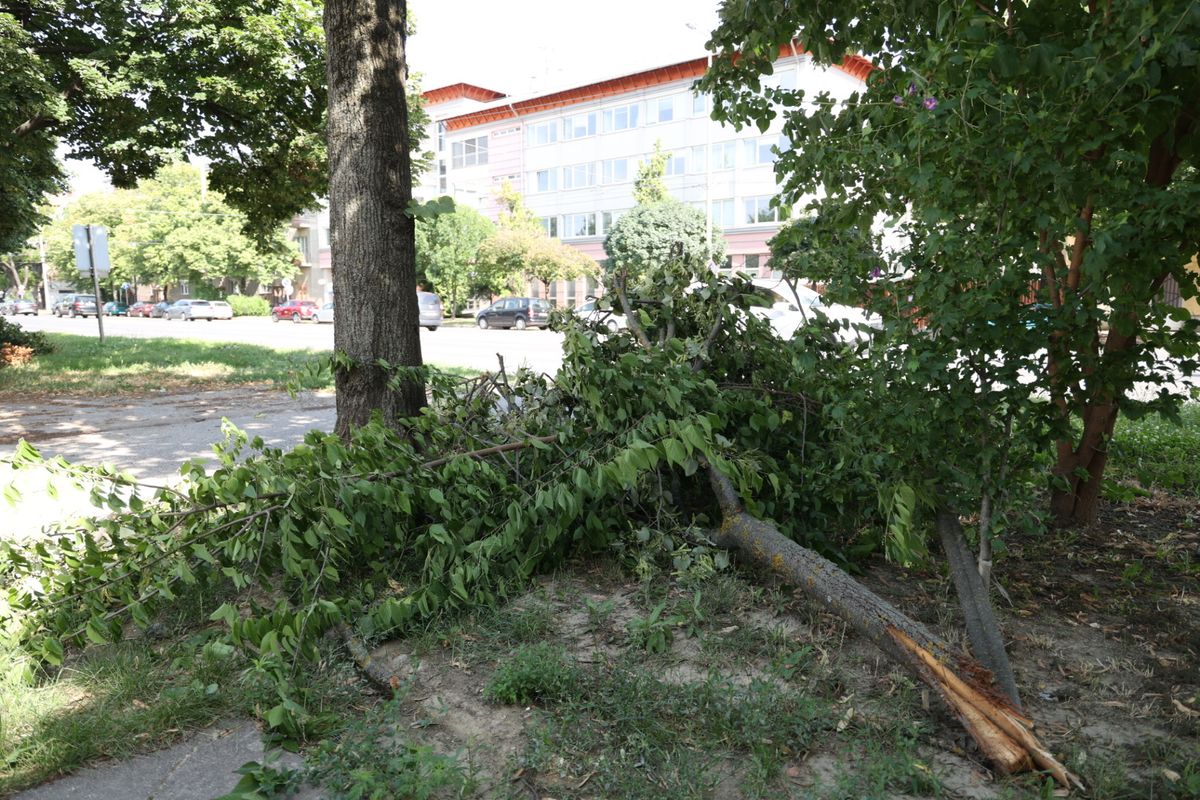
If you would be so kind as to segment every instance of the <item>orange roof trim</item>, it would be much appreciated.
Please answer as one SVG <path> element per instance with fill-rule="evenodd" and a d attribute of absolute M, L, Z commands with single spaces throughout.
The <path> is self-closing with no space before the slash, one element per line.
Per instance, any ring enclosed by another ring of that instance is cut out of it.
<path fill-rule="evenodd" d="M 565 90 L 493 108 L 479 110 L 444 120 L 448 130 L 458 130 L 577 104 L 602 99 L 687 79 L 697 79 L 703 75 L 707 67 L 707 57 L 695 59 Z M 864 82 L 876 67 L 870 60 L 858 55 L 847 55 L 836 68 Z M 782 45 L 780 49 L 780 57 L 808 54 L 801 46 Z M 492 99 L 501 99 L 502 95 Z"/>
<path fill-rule="evenodd" d="M 437 88 L 421 93 L 426 104 L 431 105 L 463 98 L 484 102 L 489 102 L 504 98 L 505 94 L 467 83 L 458 83 Z"/>

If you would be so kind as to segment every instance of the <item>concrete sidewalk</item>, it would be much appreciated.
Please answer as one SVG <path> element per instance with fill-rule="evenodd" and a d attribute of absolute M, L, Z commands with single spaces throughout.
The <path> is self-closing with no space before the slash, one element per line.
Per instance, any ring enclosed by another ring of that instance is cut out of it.
<path fill-rule="evenodd" d="M 128 761 L 98 765 L 16 795 L 14 800 L 211 800 L 231 791 L 241 777 L 235 771 L 248 761 L 262 761 L 265 755 L 259 731 L 255 723 L 248 721 L 230 721 L 197 733 L 187 741 L 166 749 L 136 757 Z M 298 766 L 302 761 L 299 756 L 287 753 L 272 753 L 273 763 L 283 766 Z M 294 797 L 313 799 L 320 795 L 310 790 Z"/>
<path fill-rule="evenodd" d="M 335 400 L 332 393 L 303 392 L 294 398 L 284 392 L 245 387 L 188 394 L 106 398 L 56 398 L 30 403 L 7 403 L 0 410 L 0 458 L 8 456 L 19 439 L 26 439 L 48 458 L 59 455 L 74 463 L 111 463 L 152 484 L 172 483 L 183 460 L 198 458 L 217 464 L 210 445 L 221 440 L 221 418 L 227 418 L 252 436 L 261 436 L 269 446 L 287 447 L 298 443 L 310 429 L 332 430 L 335 419 Z M 179 744 L 126 761 L 99 764 L 17 795 L 22 800 L 208 800 L 229 793 L 241 777 L 234 772 L 246 762 L 264 759 L 260 729 L 252 720 L 233 720 L 199 732 Z M 0 465 L 0 487 L 14 479 L 23 496 L 15 511 L 0 500 L 0 538 L 35 536 L 50 522 L 95 512 L 86 493 L 60 483 L 56 497 L 45 489 L 46 473 L 39 469 L 14 472 Z M 300 758 L 286 753 L 279 756 L 280 764 L 297 765 Z M 309 791 L 299 797 L 316 798 L 320 794 Z"/>
<path fill-rule="evenodd" d="M 10 454 L 20 438 L 37 447 L 44 457 L 62 456 L 73 463 L 94 464 L 111 463 L 147 482 L 160 485 L 173 482 L 183 461 L 197 458 L 216 465 L 212 444 L 221 440 L 222 418 L 227 418 L 252 437 L 260 436 L 269 446 L 286 447 L 297 444 L 310 429 L 332 430 L 335 422 L 335 398 L 331 392 L 301 392 L 294 399 L 284 391 L 243 387 L 186 394 L 149 395 L 144 397 L 54 398 L 37 402 L 7 403 L 0 410 L 0 458 Z M 46 523 L 94 512 L 86 494 L 60 484 L 57 498 L 46 492 L 46 474 L 39 470 L 14 473 L 0 465 L 0 486 L 13 480 L 24 497 L 14 512 L 1 501 L 0 538 L 35 535 Z"/>

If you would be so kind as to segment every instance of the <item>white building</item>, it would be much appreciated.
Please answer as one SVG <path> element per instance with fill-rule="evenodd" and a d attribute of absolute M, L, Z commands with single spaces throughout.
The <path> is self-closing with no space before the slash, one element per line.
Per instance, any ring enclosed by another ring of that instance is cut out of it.
<path fill-rule="evenodd" d="M 506 181 L 523 193 L 528 207 L 541 219 L 547 233 L 602 261 L 604 236 L 618 217 L 634 206 L 632 192 L 639 165 L 651 155 L 658 141 L 669 155 L 666 182 L 672 196 L 702 209 L 710 208 L 714 227 L 726 238 L 728 258 L 724 266 L 756 274 L 769 272 L 767 242 L 782 224 L 769 201 L 779 191 L 773 168 L 777 151 L 789 148 L 779 119 L 764 133 L 753 126 L 739 131 L 710 120 L 709 98 L 692 93 L 692 83 L 706 71 L 707 58 L 701 58 L 524 99 L 509 98 L 497 91 L 462 83 L 427 91 L 423 97 L 432 122 L 426 148 L 436 153 L 434 166 L 413 191 L 422 200 L 446 194 L 494 219 L 499 211 L 495 193 Z M 840 100 L 861 88 L 872 67 L 868 60 L 852 55 L 837 69 L 814 67 L 810 56 L 798 48 L 784 47 L 769 80 L 785 88 L 802 88 L 809 97 L 825 92 Z M 595 288 L 592 282 L 564 282 L 550 291 L 552 299 L 572 306 Z"/>

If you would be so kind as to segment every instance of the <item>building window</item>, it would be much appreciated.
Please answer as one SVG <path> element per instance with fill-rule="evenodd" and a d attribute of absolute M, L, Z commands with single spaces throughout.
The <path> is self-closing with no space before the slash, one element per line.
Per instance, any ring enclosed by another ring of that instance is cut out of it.
<path fill-rule="evenodd" d="M 310 234 L 308 229 L 300 229 L 297 233 L 296 241 L 300 251 L 301 264 L 312 264 Z"/>
<path fill-rule="evenodd" d="M 691 147 L 690 159 L 688 163 L 688 171 L 692 173 L 700 173 L 705 171 L 706 155 L 707 149 L 705 145 Z"/>
<path fill-rule="evenodd" d="M 518 133 L 520 129 L 519 125 L 507 128 L 493 131 L 491 135 L 495 137 L 502 137 L 512 135 Z"/>
<path fill-rule="evenodd" d="M 730 198 L 712 201 L 712 216 L 714 224 L 725 230 L 733 228 L 735 223 L 734 214 L 734 200 Z"/>
<path fill-rule="evenodd" d="M 617 221 L 625 212 L 623 209 L 616 211 L 606 211 L 601 213 L 601 233 L 606 234 L 610 232 L 613 226 Z"/>
<path fill-rule="evenodd" d="M 457 168 L 479 165 L 484 165 L 488 163 L 488 136 L 482 136 L 452 143 L 452 167 Z"/>
<path fill-rule="evenodd" d="M 577 280 L 573 278 L 567 280 L 565 283 L 565 305 L 569 308 L 574 308 L 576 305 Z"/>
<path fill-rule="evenodd" d="M 596 213 L 586 213 L 584 214 L 570 214 L 564 216 L 564 238 L 579 238 L 591 236 L 595 236 L 597 232 L 596 225 Z"/>
<path fill-rule="evenodd" d="M 570 140 L 595 135 L 597 131 L 597 112 L 576 115 L 563 118 L 563 140 Z"/>
<path fill-rule="evenodd" d="M 761 82 L 762 86 L 789 91 L 795 91 L 797 84 L 795 68 L 788 68 L 776 74 L 765 78 Z"/>
<path fill-rule="evenodd" d="M 446 126 L 445 122 L 437 122 L 437 150 L 439 153 L 445 151 L 445 146 Z"/>
<path fill-rule="evenodd" d="M 639 126 L 640 104 L 637 103 L 605 110 L 603 114 L 603 132 L 611 132 L 635 128 Z"/>
<path fill-rule="evenodd" d="M 531 193 L 541 193 L 555 191 L 557 190 L 557 169 L 547 169 L 538 171 L 531 174 Z"/>
<path fill-rule="evenodd" d="M 563 175 L 562 188 L 566 190 L 594 186 L 596 182 L 596 175 L 595 162 L 563 167 Z"/>
<path fill-rule="evenodd" d="M 438 159 L 438 177 L 439 192 L 444 193 L 448 191 L 447 168 L 445 159 Z"/>
<path fill-rule="evenodd" d="M 665 175 L 669 176 L 676 175 L 684 175 L 687 169 L 687 160 L 686 151 L 678 151 L 668 155 L 668 159 L 665 168 Z"/>
<path fill-rule="evenodd" d="M 711 165 L 713 170 L 733 169 L 736 164 L 736 143 L 731 141 L 712 145 L 712 154 Z"/>
<path fill-rule="evenodd" d="M 771 195 L 746 198 L 744 200 L 744 223 L 749 225 L 778 222 L 778 210 L 770 205 Z"/>
<path fill-rule="evenodd" d="M 552 121 L 530 125 L 527 130 L 528 132 L 528 142 L 529 146 L 537 146 L 555 143 L 558 139 L 558 121 Z"/>
<path fill-rule="evenodd" d="M 625 182 L 629 180 L 629 159 L 624 158 L 620 159 L 611 159 L 602 161 L 601 178 L 601 182 L 605 184 L 611 184 Z"/>
<path fill-rule="evenodd" d="M 757 277 L 760 264 L 760 256 L 757 254 L 750 254 L 745 256 L 743 270 L 744 271 L 753 277 Z"/>
<path fill-rule="evenodd" d="M 550 238 L 558 238 L 558 216 L 550 216 L 548 217 L 543 217 L 539 219 L 544 231 Z"/>
<path fill-rule="evenodd" d="M 692 112 L 693 116 L 709 116 L 710 110 L 710 99 L 708 94 L 692 94 Z"/>
<path fill-rule="evenodd" d="M 786 138 L 782 135 L 776 136 L 760 137 L 743 141 L 746 162 L 746 166 L 773 164 L 778 160 L 778 153 L 787 149 L 788 143 Z"/>
<path fill-rule="evenodd" d="M 178 284 L 179 292 L 180 290 L 181 295 L 185 297 L 190 296 L 190 285 L 189 281 L 185 280 L 181 280 Z"/>
<path fill-rule="evenodd" d="M 679 117 L 679 112 L 678 110 L 681 105 L 682 96 L 678 95 L 649 101 L 649 112 L 650 122 L 655 123 L 663 123 L 673 121 Z"/>

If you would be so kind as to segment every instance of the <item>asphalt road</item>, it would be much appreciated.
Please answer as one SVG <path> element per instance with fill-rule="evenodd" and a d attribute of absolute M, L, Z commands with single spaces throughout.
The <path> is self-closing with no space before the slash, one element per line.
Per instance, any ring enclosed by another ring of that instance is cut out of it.
<path fill-rule="evenodd" d="M 432 331 L 420 329 L 423 360 L 431 364 L 494 371 L 498 366 L 498 354 L 502 356 L 508 370 L 524 365 L 540 372 L 555 373 L 561 364 L 563 336 L 555 332 L 530 329 L 521 331 L 452 326 Z M 272 322 L 270 318 L 241 317 L 230 320 L 186 322 L 182 320 L 112 317 L 104 317 L 105 336 L 144 338 L 173 337 L 210 341 L 233 342 L 266 346 L 333 350 L 334 324 Z M 58 318 L 44 313 L 38 316 L 5 317 L 30 330 L 98 336 L 96 318 Z"/>

